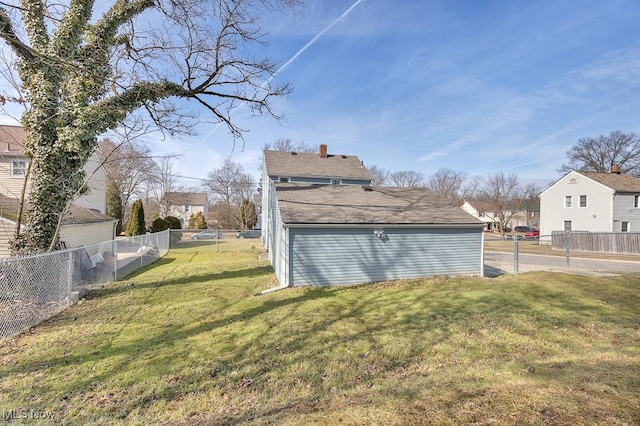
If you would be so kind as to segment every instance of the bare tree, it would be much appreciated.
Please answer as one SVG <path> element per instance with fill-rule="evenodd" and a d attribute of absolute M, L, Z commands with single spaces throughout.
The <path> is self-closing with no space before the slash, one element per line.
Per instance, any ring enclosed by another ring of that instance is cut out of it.
<path fill-rule="evenodd" d="M 450 169 L 442 168 L 432 175 L 430 177 L 427 183 L 427 187 L 446 198 L 451 203 L 457 206 L 460 206 L 464 197 L 463 192 L 463 184 L 465 180 L 465 174 L 462 172 L 457 172 Z"/>
<path fill-rule="evenodd" d="M 212 121 L 224 124 L 234 136 L 241 137 L 243 130 L 231 120 L 231 111 L 243 104 L 253 112 L 278 117 L 270 107 L 271 98 L 289 93 L 289 85 L 275 85 L 276 64 L 266 59 L 257 59 L 257 48 L 265 45 L 265 37 L 258 24 L 261 10 L 273 6 L 294 7 L 299 0 L 119 0 L 107 3 L 90 0 L 73 0 L 66 2 L 50 2 L 43 0 L 8 0 L 0 4 L 0 36 L 11 50 L 8 61 L 16 63 L 19 92 L 5 99 L 25 103 L 27 110 L 20 119 L 26 133 L 25 152 L 30 160 L 32 175 L 26 227 L 14 245 L 14 251 L 42 251 L 54 246 L 57 238 L 56 224 L 85 184 L 83 166 L 96 148 L 98 136 L 121 125 L 130 115 L 141 112 L 158 128 L 170 134 L 189 132 L 196 118 L 195 113 L 174 100 L 190 100 L 205 110 Z"/>
<path fill-rule="evenodd" d="M 391 186 L 402 187 L 422 187 L 426 186 L 425 178 L 423 173 L 415 171 L 402 171 L 394 172 L 390 173 L 388 177 L 388 181 Z"/>
<path fill-rule="evenodd" d="M 298 142 L 294 142 L 288 138 L 279 138 L 272 143 L 267 143 L 263 146 L 263 150 L 268 150 L 288 152 L 311 153 L 315 153 L 317 148 L 303 141 Z"/>
<path fill-rule="evenodd" d="M 621 172 L 631 174 L 636 176 L 640 176 L 640 136 L 635 133 L 625 133 L 621 131 L 612 131 L 608 136 L 602 135 L 597 138 L 589 137 L 584 137 L 579 139 L 577 144 L 570 149 L 567 153 L 568 163 L 563 165 L 558 171 L 564 173 L 574 170 L 608 173 L 612 171 L 612 166 L 619 166 Z"/>
<path fill-rule="evenodd" d="M 366 168 L 373 177 L 372 185 L 379 186 L 385 186 L 388 184 L 389 172 L 386 170 L 376 165 L 373 165 Z"/>
<path fill-rule="evenodd" d="M 242 210 L 242 206 L 247 204 L 247 201 L 251 201 L 256 189 L 257 185 L 254 178 L 249 174 L 244 172 L 242 165 L 227 159 L 220 168 L 214 170 L 208 173 L 207 179 L 204 184 L 210 192 L 212 201 L 218 200 L 222 207 L 226 210 L 225 214 L 234 218 L 236 226 L 243 228 L 247 224 Z"/>
<path fill-rule="evenodd" d="M 539 189 L 535 184 L 521 185 L 516 174 L 505 175 L 502 171 L 488 177 L 484 188 L 480 194 L 480 198 L 484 201 L 490 202 L 497 210 L 497 215 L 501 234 L 503 235 L 510 220 L 523 209 L 523 204 L 539 193 Z"/>
<path fill-rule="evenodd" d="M 169 193 L 183 190 L 178 184 L 178 179 L 173 170 L 173 162 L 180 157 L 175 154 L 160 156 L 154 163 L 154 167 L 147 183 L 147 187 L 145 197 L 145 204 L 148 206 L 145 212 L 148 220 L 154 215 L 164 218 L 168 216 L 172 201 L 168 195 Z"/>
<path fill-rule="evenodd" d="M 142 198 L 145 194 L 148 182 L 155 177 L 157 166 L 153 159 L 149 148 L 133 141 L 126 140 L 118 142 L 110 138 L 104 138 L 99 143 L 96 152 L 107 172 L 107 179 L 119 193 L 124 211 L 132 198 Z M 123 210 L 121 217 L 125 218 Z"/>

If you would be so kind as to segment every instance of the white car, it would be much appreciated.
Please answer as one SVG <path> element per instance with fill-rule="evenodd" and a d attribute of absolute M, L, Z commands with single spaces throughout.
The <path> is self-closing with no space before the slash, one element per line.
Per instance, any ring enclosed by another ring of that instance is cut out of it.
<path fill-rule="evenodd" d="M 189 238 L 193 240 L 206 239 L 218 239 L 222 238 L 222 233 L 216 230 L 207 230 L 191 235 Z"/>

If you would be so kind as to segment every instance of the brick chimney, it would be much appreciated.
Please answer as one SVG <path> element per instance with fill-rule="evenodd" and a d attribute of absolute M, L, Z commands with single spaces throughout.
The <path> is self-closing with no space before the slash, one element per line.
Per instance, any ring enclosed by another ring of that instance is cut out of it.
<path fill-rule="evenodd" d="M 319 145 L 319 154 L 320 158 L 327 158 L 327 149 L 328 149 L 326 144 L 323 144 Z"/>
<path fill-rule="evenodd" d="M 620 166 L 616 165 L 612 165 L 611 168 L 611 173 L 614 174 L 621 174 L 621 171 Z"/>

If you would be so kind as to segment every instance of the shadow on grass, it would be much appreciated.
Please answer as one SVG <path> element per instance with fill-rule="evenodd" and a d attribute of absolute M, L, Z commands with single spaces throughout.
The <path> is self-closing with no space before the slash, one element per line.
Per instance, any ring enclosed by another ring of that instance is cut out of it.
<path fill-rule="evenodd" d="M 465 363 L 481 362 L 488 365 L 515 364 L 524 376 L 569 389 L 578 387 L 589 374 L 606 380 L 606 370 L 617 376 L 626 368 L 633 373 L 627 361 L 584 361 L 579 378 L 568 374 L 553 375 L 553 371 L 568 369 L 561 360 L 571 355 L 561 349 L 550 355 L 542 350 L 510 348 L 507 343 L 480 345 L 475 353 L 468 349 L 483 336 L 502 330 L 518 333 L 513 326 L 525 317 L 531 329 L 552 330 L 559 319 L 577 321 L 601 317 L 624 329 L 629 327 L 630 318 L 611 315 L 616 306 L 594 304 L 594 296 L 584 300 L 572 296 L 560 277 L 551 284 L 531 282 L 509 285 L 510 281 L 434 279 L 387 285 L 298 289 L 271 294 L 263 298 L 240 299 L 225 305 L 215 301 L 205 314 L 177 324 L 156 324 L 152 332 L 125 343 L 114 343 L 122 333 L 154 320 L 150 317 L 137 318 L 139 310 L 134 311 L 118 331 L 93 336 L 92 340 L 102 342 L 93 352 L 40 362 L 31 362 L 6 368 L 0 376 L 49 370 L 59 374 L 106 360 L 108 366 L 95 375 L 72 374 L 63 384 L 38 383 L 38 394 L 53 394 L 55 398 L 81 400 L 97 386 L 108 383 L 116 393 L 126 391 L 113 382 L 124 370 L 135 376 L 137 368 L 148 368 L 156 378 L 149 379 L 157 389 L 151 394 L 137 396 L 99 411 L 103 418 L 115 415 L 125 419 L 132 413 L 143 412 L 149 405 L 174 403 L 187 395 L 217 391 L 236 399 L 237 413 L 210 415 L 207 424 L 239 424 L 257 420 L 272 423 L 312 412 L 322 406 L 330 408 L 333 395 L 366 395 L 366 403 L 377 398 L 388 404 L 410 404 L 421 399 L 424 391 L 439 381 L 447 383 L 452 400 L 450 410 L 461 400 L 480 400 L 493 383 L 489 377 L 474 377 L 472 382 L 465 382 Z M 231 271 L 169 279 L 165 282 L 139 285 L 152 288 L 234 278 L 258 277 L 273 274 L 270 265 Z M 289 388 L 292 397 L 254 407 L 242 404 L 246 395 L 269 402 L 272 392 L 286 392 L 275 387 Z M 196 358 L 198 365 L 175 372 L 175 365 Z M 177 385 L 166 382 L 168 373 L 181 377 Z M 546 335 L 530 336 L 544 347 Z M 447 369 L 461 376 L 464 383 L 454 381 Z M 566 330 L 569 338 L 585 331 Z M 92 420 L 86 415 L 78 415 L 77 422 Z M 617 288 L 609 291 L 617 297 L 624 295 Z M 428 374 L 416 374 L 435 364 Z M 486 410 L 495 408 L 486 401 Z M 624 386 L 638 387 L 627 381 Z"/>
<path fill-rule="evenodd" d="M 170 286 L 183 286 L 193 284 L 211 282 L 213 286 L 217 282 L 215 281 L 240 278 L 258 278 L 273 274 L 273 268 L 269 265 L 215 273 L 197 274 L 184 276 L 177 278 L 173 278 L 146 283 L 137 283 L 133 282 L 128 285 L 113 285 L 102 288 L 94 289 L 90 290 L 85 297 L 89 299 L 104 297 L 128 291 L 144 289 L 157 289 Z M 144 271 L 125 277 L 129 281 L 134 279 L 144 272 Z M 162 266 L 161 260 L 154 263 L 152 267 Z M 166 265 L 174 261 L 174 259 L 168 259 L 162 264 Z"/>

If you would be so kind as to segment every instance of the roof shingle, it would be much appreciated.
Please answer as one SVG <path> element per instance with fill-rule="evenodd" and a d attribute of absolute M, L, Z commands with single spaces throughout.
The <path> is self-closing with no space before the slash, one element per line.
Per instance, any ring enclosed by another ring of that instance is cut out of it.
<path fill-rule="evenodd" d="M 371 187 L 370 191 L 359 186 L 343 185 L 318 185 L 279 183 L 276 187 L 277 200 L 285 224 L 396 224 L 400 225 L 435 224 L 483 224 L 479 220 L 458 207 L 449 204 L 447 200 L 427 188 Z"/>
<path fill-rule="evenodd" d="M 290 152 L 265 150 L 264 155 L 266 169 L 269 176 L 306 177 L 333 178 L 346 178 L 372 180 L 372 176 L 357 156 L 341 155 L 329 155 L 325 158 L 321 158 L 318 154 L 308 153 L 294 153 Z"/>
<path fill-rule="evenodd" d="M 605 173 L 588 172 L 580 171 L 579 173 L 614 190 L 616 192 L 640 192 L 640 178 L 635 177 L 627 174 Z"/>

